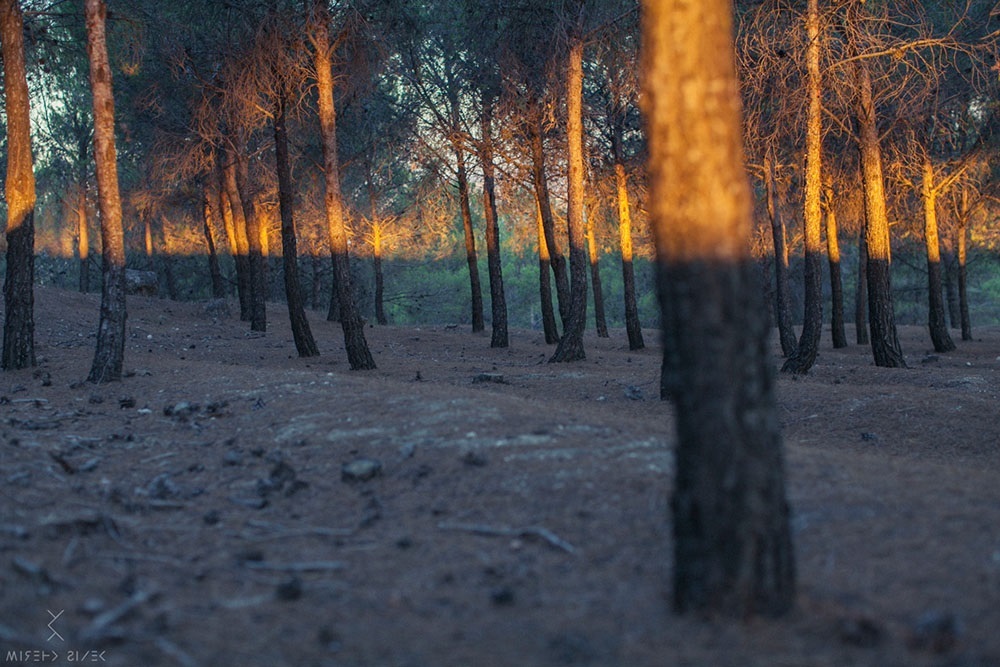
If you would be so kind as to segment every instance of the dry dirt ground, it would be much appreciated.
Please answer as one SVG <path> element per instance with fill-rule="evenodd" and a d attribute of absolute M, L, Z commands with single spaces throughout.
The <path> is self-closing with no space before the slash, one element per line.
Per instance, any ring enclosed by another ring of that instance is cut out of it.
<path fill-rule="evenodd" d="M 339 326 L 311 316 L 323 356 L 297 359 L 282 306 L 270 304 L 268 334 L 250 336 L 246 323 L 206 311 L 205 305 L 130 296 L 125 380 L 100 387 L 84 382 L 93 352 L 99 296 L 37 289 L 38 369 L 0 373 L 0 665 L 83 662 L 125 666 L 305 665 L 402 667 L 587 665 L 606 666 L 901 666 L 996 667 L 1000 662 L 1000 328 L 982 328 L 953 354 L 931 356 L 923 328 L 901 329 L 908 370 L 877 369 L 864 346 L 833 352 L 826 337 L 816 368 L 805 378 L 780 377 L 779 386 L 800 586 L 796 610 L 781 621 L 706 619 L 674 616 L 669 606 L 672 415 L 659 399 L 657 332 L 646 330 L 648 350 L 629 353 L 622 330 L 603 340 L 588 336 L 586 362 L 551 366 L 540 332 L 514 330 L 510 350 L 490 350 L 488 335 L 473 335 L 463 326 L 367 328 L 378 371 L 348 371 Z"/>

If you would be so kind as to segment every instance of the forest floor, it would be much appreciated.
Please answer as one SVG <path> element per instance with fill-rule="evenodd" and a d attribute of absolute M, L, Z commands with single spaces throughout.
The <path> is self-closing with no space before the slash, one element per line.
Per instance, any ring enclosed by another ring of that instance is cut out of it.
<path fill-rule="evenodd" d="M 575 665 L 618 666 L 900 666 L 997 667 L 1000 657 L 1000 328 L 981 329 L 954 353 L 933 356 L 924 328 L 900 329 L 909 369 L 876 369 L 866 346 L 833 351 L 827 334 L 815 369 L 806 377 L 778 379 L 800 589 L 795 611 L 782 621 L 676 617 L 670 607 L 671 540 L 668 503 L 672 476 L 673 411 L 658 399 L 658 332 L 646 330 L 647 350 L 629 353 L 622 330 L 603 340 L 587 334 L 585 362 L 552 365 L 540 331 L 513 331 L 510 349 L 490 350 L 488 337 L 459 326 L 366 328 L 378 371 L 348 371 L 339 325 L 310 314 L 322 356 L 297 359 L 283 305 L 269 304 L 269 333 L 251 336 L 246 324 L 198 304 L 130 296 L 125 380 L 100 386 L 84 382 L 92 357 L 100 297 L 41 287 L 36 292 L 37 369 L 0 373 L 0 664 L 88 662 L 135 667 L 165 665 L 469 667 Z"/>

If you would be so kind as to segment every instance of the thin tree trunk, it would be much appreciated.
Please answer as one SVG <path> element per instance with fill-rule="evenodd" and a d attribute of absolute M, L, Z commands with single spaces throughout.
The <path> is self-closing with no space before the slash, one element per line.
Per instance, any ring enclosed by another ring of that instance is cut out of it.
<path fill-rule="evenodd" d="M 832 184 L 828 181 L 825 186 L 826 194 L 826 225 L 827 247 L 831 289 L 831 329 L 833 348 L 838 349 L 848 347 L 846 335 L 844 317 L 844 304 L 841 261 L 838 233 L 838 228 L 834 204 Z"/>
<path fill-rule="evenodd" d="M 537 193 L 535 198 L 538 235 L 539 267 L 539 282 L 540 304 L 543 328 L 546 344 L 555 344 L 559 342 L 559 337 L 552 300 L 551 278 L 549 273 L 551 260 L 545 235 L 543 219 Z"/>
<path fill-rule="evenodd" d="M 581 37 L 576 36 L 571 39 L 566 75 L 567 81 L 567 133 L 568 155 L 568 197 L 567 222 L 570 252 L 570 268 L 571 300 L 568 320 L 564 329 L 564 333 L 550 362 L 565 362 L 585 359 L 583 336 L 586 323 L 587 299 L 587 255 L 584 222 L 584 170 L 583 147 L 582 106 L 583 55 L 584 43 Z"/>
<path fill-rule="evenodd" d="M 946 319 L 941 272 L 940 247 L 937 220 L 936 201 L 937 193 L 935 187 L 933 166 L 928 155 L 924 157 L 922 171 L 922 184 L 921 193 L 924 209 L 924 227 L 928 274 L 928 304 L 929 308 L 928 323 L 931 340 L 935 351 L 939 353 L 949 352 L 956 348 L 949 334 Z"/>
<path fill-rule="evenodd" d="M 23 39 L 24 26 L 22 13 L 16 0 L 1 0 L 0 5 L 0 41 L 2 47 L 7 139 L 7 169 L 5 183 L 7 216 L 5 237 L 7 242 L 4 292 L 3 348 L 0 366 L 5 370 L 16 370 L 35 366 L 37 362 L 34 339 L 34 221 L 36 197 L 30 129 L 30 109 Z"/>
<path fill-rule="evenodd" d="M 966 268 L 967 260 L 968 200 L 967 191 L 962 192 L 962 213 L 958 222 L 956 232 L 957 240 L 958 284 L 961 325 L 961 336 L 963 341 L 973 341 L 967 290 L 967 272 Z"/>
<path fill-rule="evenodd" d="M 619 238 L 622 262 L 623 287 L 626 331 L 629 343 L 629 349 L 633 351 L 645 348 L 638 312 L 634 276 L 631 212 L 629 203 L 627 174 L 623 160 L 621 147 L 623 130 L 621 122 L 616 121 L 612 141 L 612 147 L 616 185 L 616 194 L 619 229 Z"/>
<path fill-rule="evenodd" d="M 235 172 L 239 201 L 241 202 L 247 242 L 250 297 L 250 331 L 266 332 L 266 302 L 267 288 L 261 225 L 254 204 L 248 181 L 248 164 L 246 155 L 241 151 L 236 154 L 236 167 Z"/>
<path fill-rule="evenodd" d="M 320 257 L 314 253 L 310 254 L 311 274 L 312 279 L 311 283 L 311 305 L 313 309 L 318 309 L 320 305 L 320 298 L 322 274 Z"/>
<path fill-rule="evenodd" d="M 320 354 L 305 313 L 299 275 L 296 230 L 294 218 L 294 196 L 288 148 L 288 136 L 286 122 L 286 100 L 283 92 L 277 95 L 275 102 L 275 114 L 273 127 L 280 217 L 281 221 L 282 260 L 285 294 L 293 339 L 299 357 L 312 357 Z"/>
<path fill-rule="evenodd" d="M 103 288 L 95 354 L 88 377 L 90 382 L 101 383 L 121 380 L 124 356 L 126 312 L 125 285 L 125 255 L 121 204 L 118 182 L 114 126 L 114 103 L 111 72 L 106 45 L 105 28 L 106 6 L 102 0 L 85 0 L 85 12 L 87 35 L 87 49 L 90 66 L 90 84 L 93 100 L 94 128 L 94 151 L 101 227 Z"/>
<path fill-rule="evenodd" d="M 226 151 L 226 160 L 222 167 L 223 185 L 228 205 L 227 231 L 231 222 L 231 235 L 236 251 L 234 255 L 237 277 L 237 288 L 240 306 L 240 321 L 252 321 L 252 306 L 249 252 L 249 243 L 246 231 L 247 227 L 237 179 L 237 166 L 236 149 Z"/>
<path fill-rule="evenodd" d="M 207 243 L 209 270 L 212 286 L 212 295 L 214 299 L 224 299 L 226 295 L 225 283 L 223 279 L 216 245 L 212 230 L 211 222 L 213 213 L 212 201 L 213 195 L 211 187 L 205 182 L 203 189 L 203 232 Z"/>
<path fill-rule="evenodd" d="M 869 339 L 867 321 L 867 267 L 868 263 L 866 239 L 867 235 L 864 228 L 864 222 L 859 232 L 858 239 L 858 262 L 857 279 L 855 295 L 855 314 L 856 342 L 860 345 L 869 345 Z"/>
<path fill-rule="evenodd" d="M 790 308 L 789 285 L 788 275 L 789 271 L 789 261 L 784 221 L 781 216 L 781 208 L 778 201 L 774 162 L 771 150 L 764 158 L 764 173 L 767 209 L 771 225 L 774 254 L 775 276 L 775 308 L 782 354 L 786 357 L 791 357 L 797 349 L 797 342 Z"/>
<path fill-rule="evenodd" d="M 749 245 L 751 230 L 751 195 L 743 168 L 739 99 L 732 56 L 732 6 L 729 0 L 645 0 L 643 4 L 645 109 L 650 151 L 650 213 L 656 240 L 667 391 L 676 406 L 677 442 L 675 459 L 676 479 L 671 503 L 674 537 L 673 601 L 676 611 L 716 612 L 741 617 L 757 614 L 781 615 L 794 604 L 795 573 L 780 431 L 769 350 L 767 321 Z"/>
<path fill-rule="evenodd" d="M 961 325 L 961 316 L 957 278 L 957 259 L 954 251 L 944 251 L 943 258 L 943 274 L 945 285 L 946 304 L 950 326 L 953 329 L 959 329 Z"/>
<path fill-rule="evenodd" d="M 805 309 L 802 329 L 797 349 L 782 367 L 782 371 L 803 374 L 808 372 L 815 362 L 820 344 L 822 328 L 822 307 L 823 303 L 821 262 L 822 256 L 821 238 L 822 222 L 822 171 L 821 164 L 822 142 L 822 120 L 820 54 L 820 33 L 818 0 L 807 0 L 807 89 L 809 102 L 807 115 L 804 208 L 804 269 Z"/>
<path fill-rule="evenodd" d="M 468 179 L 464 151 L 456 142 L 454 148 L 456 156 L 457 174 L 460 203 L 467 262 L 470 281 L 472 317 L 472 332 L 484 331 L 485 327 L 482 291 L 478 268 L 478 259 L 472 222 Z"/>
<path fill-rule="evenodd" d="M 545 164 L 544 142 L 540 112 L 536 110 L 530 128 L 530 140 L 532 159 L 532 176 L 536 199 L 540 210 L 545 238 L 550 257 L 550 264 L 556 284 L 556 290 L 561 323 L 565 329 L 568 320 L 571 299 L 569 280 L 566 268 L 566 262 L 556 233 L 554 216 L 552 211 Z"/>
<path fill-rule="evenodd" d="M 78 138 L 78 147 L 77 151 L 78 161 L 78 244 L 79 272 L 79 292 L 88 293 L 90 289 L 89 252 L 89 239 L 87 189 L 88 137 L 80 128 Z"/>
<path fill-rule="evenodd" d="M 313 6 L 313 31 L 311 37 L 315 51 L 315 64 L 317 76 L 318 104 L 325 174 L 325 207 L 334 272 L 334 282 L 341 313 L 341 321 L 350 368 L 354 370 L 375 369 L 375 364 L 364 334 L 364 326 L 352 293 L 346 225 L 344 221 L 343 204 L 340 181 L 336 133 L 336 113 L 333 94 L 334 86 L 332 71 L 332 46 L 330 40 L 330 20 L 325 0 L 315 0 Z"/>
<path fill-rule="evenodd" d="M 482 140 L 480 149 L 484 180 L 483 185 L 487 252 L 491 299 L 492 330 L 491 348 L 505 348 L 509 346 L 507 311 L 503 280 L 501 260 L 501 249 L 495 186 L 495 168 L 493 160 L 492 127 L 492 101 L 484 98 L 481 119 Z"/>
<path fill-rule="evenodd" d="M 586 222 L 586 230 L 593 297 L 595 313 L 595 325 L 598 337 L 609 338 L 609 334 L 606 319 L 602 282 L 600 274 L 599 257 L 595 234 L 593 219 L 588 215 Z"/>
<path fill-rule="evenodd" d="M 382 255 L 382 245 L 381 236 L 379 233 L 374 240 L 373 245 L 373 265 L 375 288 L 375 308 L 376 320 L 379 325 L 384 326 L 388 324 L 388 319 L 385 312 L 384 303 L 384 277 Z"/>
<path fill-rule="evenodd" d="M 872 95 L 871 79 L 865 61 L 854 62 L 858 96 L 856 102 L 856 116 L 858 127 L 858 138 L 864 197 L 866 224 L 868 302 L 870 337 L 875 365 L 882 367 L 906 367 L 897 334 L 891 285 L 891 256 L 889 223 L 886 208 L 882 159 Z"/>

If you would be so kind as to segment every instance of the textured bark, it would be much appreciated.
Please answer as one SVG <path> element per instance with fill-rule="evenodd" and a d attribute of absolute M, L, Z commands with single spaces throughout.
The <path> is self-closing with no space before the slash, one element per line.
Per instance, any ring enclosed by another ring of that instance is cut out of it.
<path fill-rule="evenodd" d="M 126 314 L 125 283 L 125 256 L 121 204 L 118 181 L 114 126 L 114 103 L 111 72 L 106 45 L 105 26 L 106 6 L 102 0 L 85 0 L 85 13 L 87 36 L 87 50 L 90 66 L 89 78 L 93 101 L 94 127 L 94 153 L 101 229 L 103 286 L 95 354 L 88 377 L 90 382 L 101 383 L 121 380 L 124 355 Z"/>
<path fill-rule="evenodd" d="M 261 234 L 261 226 L 254 204 L 254 198 L 248 183 L 248 167 L 247 156 L 241 150 L 236 156 L 236 166 L 235 173 L 239 199 L 241 203 L 247 241 L 249 280 L 250 330 L 262 332 L 266 331 L 266 301 L 267 289 L 264 256 Z"/>
<path fill-rule="evenodd" d="M 506 348 L 509 344 L 507 313 L 501 262 L 501 249 L 495 187 L 495 168 L 493 160 L 492 121 L 492 101 L 484 98 L 481 119 L 481 134 L 480 155 L 484 180 L 483 185 L 487 254 L 491 300 L 492 329 L 491 348 Z"/>
<path fill-rule="evenodd" d="M 470 280 L 472 331 L 479 332 L 485 330 L 484 310 L 481 285 L 478 268 L 478 259 L 472 222 L 468 178 L 464 150 L 456 143 L 454 147 L 456 158 L 458 187 L 467 263 Z"/>
<path fill-rule="evenodd" d="M 867 321 L 867 266 L 868 258 L 867 254 L 866 235 L 863 226 L 858 235 L 858 266 L 855 296 L 855 316 L 856 342 L 860 345 L 869 345 L 869 339 Z"/>
<path fill-rule="evenodd" d="M 550 274 L 550 256 L 544 230 L 544 225 L 539 201 L 536 195 L 536 213 L 538 233 L 540 307 L 544 334 L 546 344 L 556 344 L 559 340 L 559 336 L 552 301 L 552 294 Z"/>
<path fill-rule="evenodd" d="M 937 197 L 933 166 L 929 157 L 925 156 L 923 164 L 921 194 L 924 210 L 924 230 L 928 275 L 928 327 L 934 350 L 939 353 L 949 352 L 956 349 L 948 331 L 943 293 L 940 252 L 940 244 L 937 221 L 936 203 Z"/>
<path fill-rule="evenodd" d="M 225 207 L 227 228 L 235 250 L 234 256 L 237 278 L 237 287 L 241 321 L 252 321 L 252 306 L 249 252 L 249 243 L 246 231 L 246 222 L 237 179 L 237 160 L 234 149 L 225 153 L 225 160 L 222 166 L 222 182 L 227 204 Z"/>
<path fill-rule="evenodd" d="M 226 297 L 226 291 L 218 256 L 218 252 L 213 233 L 211 221 L 213 216 L 213 191 L 206 183 L 203 188 L 203 233 L 205 237 L 208 253 L 209 270 L 212 286 L 212 294 L 214 299 L 221 299 Z"/>
<path fill-rule="evenodd" d="M 891 285 L 891 256 L 889 223 L 886 208 L 881 151 L 873 101 L 871 80 L 864 60 L 854 64 L 857 89 L 856 114 L 858 141 L 864 196 L 866 244 L 868 257 L 867 276 L 870 339 L 875 365 L 882 367 L 906 367 L 897 334 Z"/>
<path fill-rule="evenodd" d="M 629 349 L 634 351 L 645 348 L 638 312 L 633 261 L 633 250 L 631 212 L 628 194 L 628 179 L 622 157 L 622 123 L 616 122 L 612 138 L 612 147 L 616 185 L 616 198 L 619 227 L 619 240 L 621 253 L 626 331 L 629 343 Z"/>
<path fill-rule="evenodd" d="M 582 105 L 583 55 L 584 45 L 580 36 L 571 38 L 568 63 L 566 72 L 567 92 L 568 195 L 567 222 L 570 251 L 570 285 L 571 299 L 568 319 L 564 328 L 564 333 L 550 362 L 565 362 L 585 359 L 583 336 L 586 322 L 587 300 L 587 251 L 583 216 L 584 200 L 584 179 Z"/>
<path fill-rule="evenodd" d="M 599 254 L 596 242 L 593 220 L 589 216 L 586 223 L 588 251 L 595 315 L 595 326 L 598 337 L 608 338 L 609 334 L 607 326 L 602 283 L 600 273 Z"/>
<path fill-rule="evenodd" d="M 963 341 L 973 341 L 967 291 L 967 272 L 966 268 L 967 256 L 967 216 L 963 214 L 959 222 L 956 232 L 957 239 L 958 285 L 961 323 L 961 336 Z M 963 192 L 962 196 L 963 206 L 963 213 L 967 210 L 967 193 Z"/>
<path fill-rule="evenodd" d="M 957 329 L 961 327 L 961 316 L 957 277 L 957 258 L 955 252 L 943 251 L 943 274 L 946 303 L 950 328 Z"/>
<path fill-rule="evenodd" d="M 818 0 L 807 0 L 807 90 L 809 102 L 807 115 L 804 208 L 804 311 L 803 325 L 796 350 L 782 367 L 782 371 L 800 374 L 807 373 L 814 363 L 818 352 L 822 330 L 822 252 L 821 241 L 822 217 L 822 171 L 821 164 L 822 142 L 822 122 L 820 55 L 820 39 Z"/>
<path fill-rule="evenodd" d="M 767 320 L 750 251 L 751 199 L 743 165 L 739 100 L 732 56 L 731 4 L 726 0 L 645 0 L 644 5 L 644 89 L 650 152 L 650 211 L 657 247 L 659 288 L 664 336 L 664 385 L 677 410 L 676 483 L 671 501 L 674 531 L 674 607 L 679 611 L 717 612 L 740 617 L 756 614 L 780 615 L 793 607 L 795 588 L 794 561 L 785 489 L 783 456 L 769 352 Z"/>
<path fill-rule="evenodd" d="M 565 329 L 569 316 L 569 309 L 571 301 L 569 279 L 566 268 L 566 264 L 555 228 L 555 224 L 548 187 L 548 180 L 546 172 L 541 112 L 535 111 L 535 119 L 529 127 L 532 162 L 532 176 L 536 199 L 540 210 L 546 243 L 550 257 L 550 265 L 555 281 L 561 323 Z"/>
<path fill-rule="evenodd" d="M 2 47 L 7 139 L 7 169 L 5 183 L 7 214 L 5 237 L 7 243 L 4 293 L 3 346 L 0 365 L 6 371 L 36 366 L 34 335 L 34 220 L 36 196 L 30 129 L 30 112 L 23 39 L 23 16 L 16 0 L 0 0 L 0 41 Z"/>
<path fill-rule="evenodd" d="M 773 156 L 769 153 L 764 159 L 764 174 L 767 210 L 770 219 L 774 252 L 775 280 L 775 309 L 781 348 L 784 357 L 791 357 L 798 347 L 790 308 L 789 285 L 789 261 L 785 227 L 778 200 Z"/>
<path fill-rule="evenodd" d="M 388 324 L 388 319 L 385 312 L 384 305 L 384 275 L 382 263 L 382 256 L 381 239 L 378 237 L 373 245 L 373 265 L 375 288 L 375 310 L 376 320 L 379 325 L 384 326 Z"/>
<path fill-rule="evenodd" d="M 333 95 L 334 85 L 332 73 L 332 46 L 330 42 L 329 16 L 325 0 L 316 0 L 313 4 L 312 29 L 311 39 L 313 43 L 317 78 L 318 105 L 325 176 L 325 196 L 324 201 L 334 273 L 334 283 L 340 309 L 341 321 L 349 364 L 352 370 L 365 370 L 374 369 L 375 365 L 364 334 L 364 325 L 354 300 L 352 292 L 346 226 L 344 221 L 343 204 L 340 182 L 336 132 L 336 114 Z"/>
<path fill-rule="evenodd" d="M 78 162 L 78 238 L 79 280 L 79 292 L 84 293 L 90 292 L 89 247 L 88 198 L 87 175 L 89 136 L 79 127 L 77 156 Z"/>
<path fill-rule="evenodd" d="M 838 227 L 834 205 L 832 184 L 828 182 L 825 187 L 826 193 L 826 222 L 827 252 L 830 276 L 831 294 L 831 324 L 832 344 L 835 349 L 848 347 L 845 328 L 844 313 L 844 304 L 841 261 L 838 233 Z"/>
<path fill-rule="evenodd" d="M 282 260 L 285 294 L 293 339 L 299 357 L 312 357 L 320 354 L 306 316 L 299 276 L 296 231 L 294 216 L 294 194 L 288 150 L 288 136 L 286 122 L 286 102 L 283 94 L 279 94 L 275 101 L 275 112 L 273 128 L 275 143 L 275 160 L 278 185 L 279 210 L 281 222 Z"/>

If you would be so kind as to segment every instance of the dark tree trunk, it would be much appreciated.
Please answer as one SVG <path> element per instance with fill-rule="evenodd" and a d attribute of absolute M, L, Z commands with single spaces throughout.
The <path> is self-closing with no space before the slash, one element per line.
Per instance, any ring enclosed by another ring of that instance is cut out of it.
<path fill-rule="evenodd" d="M 482 142 L 480 147 L 483 172 L 484 209 L 486 229 L 486 238 L 491 299 L 492 331 L 491 348 L 505 348 L 509 346 L 507 314 L 501 263 L 501 249 L 495 188 L 495 169 L 493 161 L 492 128 L 492 101 L 484 98 L 481 119 Z"/>
<path fill-rule="evenodd" d="M 284 94 L 280 93 L 275 100 L 275 113 L 273 129 L 275 142 L 275 154 L 281 224 L 282 256 L 285 294 L 293 339 L 299 357 L 311 357 L 320 355 L 319 350 L 311 331 L 304 307 L 298 267 L 297 242 L 294 218 L 294 197 L 288 149 L 288 136 L 286 122 L 286 103 Z"/>
<path fill-rule="evenodd" d="M 206 182 L 203 191 L 203 232 L 207 243 L 209 270 L 212 286 L 212 294 L 214 299 L 224 299 L 226 295 L 225 285 L 222 274 L 216 245 L 213 234 L 211 222 L 212 216 L 212 191 Z"/>
<path fill-rule="evenodd" d="M 958 226 L 957 232 L 958 287 L 960 304 L 961 336 L 963 341 L 973 341 L 967 291 L 967 272 L 966 268 L 967 258 L 967 224 L 964 218 Z M 963 201 L 967 196 L 963 194 Z"/>
<path fill-rule="evenodd" d="M 472 316 L 472 332 L 479 332 L 485 330 L 483 298 L 478 268 L 478 260 L 473 229 L 468 181 L 464 151 L 457 143 L 454 147 L 456 155 L 457 175 L 467 263 L 470 281 Z"/>
<path fill-rule="evenodd" d="M 935 188 L 933 168 L 929 157 L 925 157 L 923 167 L 922 190 L 922 200 L 924 205 L 925 233 L 925 243 L 928 273 L 929 314 L 928 321 L 929 331 L 935 352 L 940 353 L 949 352 L 956 348 L 949 334 L 946 319 L 941 272 L 940 249 L 936 209 L 937 192 Z"/>
<path fill-rule="evenodd" d="M 550 362 L 565 362 L 585 359 L 583 339 L 586 322 L 587 300 L 587 254 L 584 224 L 584 179 L 582 101 L 583 57 L 584 43 L 582 37 L 576 36 L 571 39 L 566 76 L 567 84 L 568 199 L 567 222 L 570 250 L 570 280 L 571 298 L 569 316 L 563 335 Z"/>
<path fill-rule="evenodd" d="M 267 290 L 266 273 L 261 235 L 261 228 L 248 182 L 248 165 L 246 156 L 240 152 L 237 157 L 236 180 L 245 223 L 245 233 L 247 238 L 250 297 L 250 331 L 266 332 L 266 300 Z"/>
<path fill-rule="evenodd" d="M 633 262 L 633 252 L 631 212 L 629 203 L 627 174 L 622 156 L 622 147 L 623 121 L 620 117 L 615 123 L 612 139 L 612 148 L 616 185 L 616 194 L 619 229 L 619 238 L 622 261 L 623 286 L 626 330 L 629 343 L 629 349 L 633 351 L 645 348 L 638 313 Z"/>
<path fill-rule="evenodd" d="M 383 265 L 380 246 L 376 246 L 373 250 L 373 265 L 375 288 L 375 310 L 376 320 L 379 325 L 384 326 L 388 324 L 388 319 L 385 312 L 384 303 L 384 280 Z"/>
<path fill-rule="evenodd" d="M 322 278 L 321 261 L 319 256 L 315 254 L 310 254 L 311 276 L 311 307 L 317 310 L 320 306 L 320 298 L 322 283 Z"/>
<path fill-rule="evenodd" d="M 543 328 L 546 344 L 556 344 L 559 340 L 559 336 L 552 301 L 551 278 L 549 273 L 550 269 L 550 256 L 545 236 L 540 204 L 536 194 L 536 212 L 538 232 L 539 267 L 539 283 L 540 305 Z"/>
<path fill-rule="evenodd" d="M 860 345 L 869 345 L 869 339 L 867 321 L 867 269 L 868 263 L 866 239 L 866 233 L 862 222 L 862 228 L 859 232 L 858 241 L 858 263 L 857 280 L 855 294 L 855 314 L 856 342 Z"/>
<path fill-rule="evenodd" d="M 961 316 L 957 277 L 957 260 L 954 252 L 946 251 L 943 258 L 943 268 L 945 288 L 946 303 L 950 326 L 953 329 L 959 329 L 961 325 Z"/>
<path fill-rule="evenodd" d="M 22 14 L 17 0 L 1 0 L 0 5 L 0 43 L 2 47 L 7 139 L 7 170 L 5 184 L 7 215 L 5 236 L 7 241 L 4 298 L 3 346 L 0 366 L 5 370 L 16 370 L 36 366 L 34 335 L 34 218 L 36 197 L 30 129 L 30 112 L 23 38 L 24 27 Z"/>
<path fill-rule="evenodd" d="M 180 297 L 174 270 L 174 262 L 172 258 L 169 254 L 161 254 L 160 259 L 167 288 L 167 295 L 170 300 L 179 301 Z"/>
<path fill-rule="evenodd" d="M 841 261 L 838 233 L 838 228 L 834 206 L 832 185 L 827 184 L 826 232 L 831 291 L 831 329 L 833 348 L 838 349 L 848 347 L 845 328 L 844 313 L 844 303 Z"/>
<path fill-rule="evenodd" d="M 773 157 L 769 153 L 764 160 L 764 172 L 767 208 L 771 226 L 774 251 L 775 281 L 775 314 L 778 326 L 779 336 L 783 356 L 791 357 L 797 349 L 797 343 L 790 306 L 788 274 L 789 270 L 789 261 L 786 240 L 786 233 L 777 194 Z"/>
<path fill-rule="evenodd" d="M 340 290 L 337 283 L 338 273 L 337 271 L 336 260 L 331 252 L 331 288 L 329 306 L 326 319 L 331 322 L 342 322 L 342 316 L 340 302 Z"/>
<path fill-rule="evenodd" d="M 234 259 L 237 277 L 237 289 L 240 306 L 240 321 L 252 321 L 252 307 L 249 253 L 249 244 L 246 232 L 246 223 L 237 180 L 237 168 L 235 150 L 230 150 L 225 153 L 225 162 L 222 166 L 222 186 L 228 206 L 223 207 L 228 211 L 232 229 L 231 234 L 235 251 Z"/>
<path fill-rule="evenodd" d="M 87 186 L 88 160 L 88 149 L 89 137 L 84 128 L 82 120 L 77 123 L 75 122 L 78 139 L 77 157 L 78 161 L 78 248 L 79 270 L 79 291 L 86 294 L 90 291 L 89 249 L 88 202 Z"/>
<path fill-rule="evenodd" d="M 90 66 L 90 84 L 93 100 L 94 126 L 94 153 L 101 225 L 103 286 L 95 354 L 88 377 L 90 382 L 101 383 L 121 380 L 124 355 L 126 314 L 125 283 L 125 257 L 121 202 L 119 192 L 114 127 L 114 103 L 111 72 L 106 45 L 105 30 L 106 6 L 102 0 L 85 0 L 85 11 L 87 34 L 87 49 Z"/>
<path fill-rule="evenodd" d="M 588 217 L 586 224 L 591 280 L 595 313 L 595 325 L 598 337 L 609 338 L 604 305 L 603 288 L 600 274 L 599 255 L 596 243 L 593 221 Z"/>
<path fill-rule="evenodd" d="M 544 141 L 540 111 L 535 110 L 535 116 L 529 128 L 532 159 L 532 174 L 535 193 L 542 221 L 544 234 L 550 258 L 549 262 L 554 276 L 561 323 L 565 329 L 568 320 L 571 300 L 569 279 L 566 267 L 566 262 L 556 233 L 554 216 L 552 211 L 545 164 Z M 537 101 L 532 103 L 537 105 Z"/>

